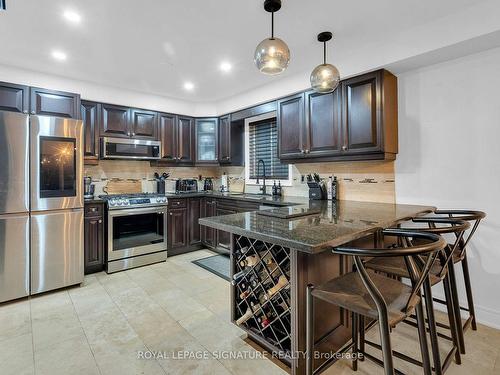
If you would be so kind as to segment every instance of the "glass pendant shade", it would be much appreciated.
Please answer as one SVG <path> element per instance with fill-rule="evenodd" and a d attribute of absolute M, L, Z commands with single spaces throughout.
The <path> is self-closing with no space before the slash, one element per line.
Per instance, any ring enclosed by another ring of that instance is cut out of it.
<path fill-rule="evenodd" d="M 290 52 L 286 43 L 282 40 L 278 38 L 268 38 L 260 42 L 255 51 L 254 57 L 254 61 L 259 71 L 265 74 L 272 75 L 280 74 L 282 72 L 288 67 L 290 60 Z"/>
<path fill-rule="evenodd" d="M 340 80 L 340 75 L 338 69 L 334 66 L 330 64 L 325 63 L 317 66 L 312 72 L 310 78 L 311 88 L 312 86 L 313 90 L 319 93 L 327 93 L 332 92 L 336 89 L 339 84 Z"/>

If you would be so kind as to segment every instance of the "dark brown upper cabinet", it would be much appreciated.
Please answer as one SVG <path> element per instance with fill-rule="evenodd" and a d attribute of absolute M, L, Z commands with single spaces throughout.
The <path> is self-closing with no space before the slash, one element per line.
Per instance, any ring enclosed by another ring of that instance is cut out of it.
<path fill-rule="evenodd" d="M 0 82 L 0 110 L 17 112 L 22 113 L 28 113 L 29 107 L 29 87 L 27 86 L 8 83 L 4 82 Z"/>
<path fill-rule="evenodd" d="M 355 153 L 375 152 L 380 151 L 382 146 L 381 137 L 381 124 L 382 126 L 381 112 L 379 111 L 381 98 L 380 77 L 378 72 L 372 73 L 346 80 L 342 84 L 342 88 L 344 99 L 344 121 L 346 131 L 344 137 L 343 150 L 352 154 Z"/>
<path fill-rule="evenodd" d="M 342 82 L 344 138 L 343 151 L 345 155 L 357 156 L 361 154 L 369 156 L 378 154 L 387 159 L 394 159 L 398 151 L 397 78 L 387 70 L 380 70 L 349 79 Z"/>
<path fill-rule="evenodd" d="M 280 159 L 296 159 L 303 158 L 305 153 L 305 129 L 304 105 L 305 97 L 304 93 L 301 93 L 279 100 L 277 104 L 277 120 L 279 135 L 279 155 Z"/>
<path fill-rule="evenodd" d="M 193 163 L 195 155 L 195 139 L 194 119 L 189 117 L 183 117 L 179 116 L 177 126 L 177 162 L 184 163 Z"/>
<path fill-rule="evenodd" d="M 138 109 L 132 109 L 130 116 L 130 136 L 134 138 L 149 139 L 155 140 L 158 139 L 158 116 L 157 112 Z"/>
<path fill-rule="evenodd" d="M 231 154 L 232 156 L 231 149 L 231 115 L 227 115 L 219 118 L 219 136 L 218 140 L 219 152 L 219 162 L 222 164 L 227 164 L 232 162 Z"/>
<path fill-rule="evenodd" d="M 80 119 L 80 95 L 78 94 L 64 92 L 31 87 L 30 90 L 30 114 L 62 117 L 76 119 Z"/>
<path fill-rule="evenodd" d="M 202 119 L 196 119 L 195 122 L 196 155 L 196 164 L 218 164 L 218 118 L 204 118 Z"/>
<path fill-rule="evenodd" d="M 129 108 L 121 106 L 109 104 L 101 104 L 100 129 L 100 135 L 104 137 L 116 137 L 127 138 L 131 137 L 131 132 L 129 129 L 129 122 L 130 112 Z"/>
<path fill-rule="evenodd" d="M 305 94 L 305 103 L 306 107 L 305 116 L 305 125 L 306 139 L 304 152 L 307 157 L 323 157 L 339 155 L 342 151 L 342 127 L 341 104 L 341 90 L 337 89 L 333 93 L 325 94 L 320 94 L 313 91 L 310 91 Z"/>
<path fill-rule="evenodd" d="M 99 112 L 98 114 L 99 104 L 95 102 L 85 101 L 81 101 L 81 118 L 83 123 L 84 137 L 84 163 L 91 164 L 97 163 L 99 156 Z"/>
<path fill-rule="evenodd" d="M 193 118 L 174 115 L 172 114 L 159 114 L 160 134 L 160 139 L 162 143 L 162 158 L 161 162 L 166 162 L 169 164 L 181 164 L 188 165 L 194 163 L 195 155 L 195 122 Z"/>
<path fill-rule="evenodd" d="M 278 101 L 277 118 L 280 135 L 279 156 L 284 160 L 302 161 L 373 160 L 382 159 L 393 160 L 398 152 L 397 113 L 397 78 L 388 71 L 378 70 L 342 81 L 337 89 L 332 94 L 319 94 L 311 91 L 291 96 Z"/>
<path fill-rule="evenodd" d="M 160 139 L 162 143 L 162 159 L 168 161 L 174 162 L 177 155 L 177 116 L 170 114 L 159 114 Z"/>

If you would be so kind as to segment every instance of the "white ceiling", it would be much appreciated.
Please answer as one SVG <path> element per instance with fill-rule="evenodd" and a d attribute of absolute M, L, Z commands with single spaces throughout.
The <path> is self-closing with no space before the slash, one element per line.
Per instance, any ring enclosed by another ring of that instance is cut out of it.
<path fill-rule="evenodd" d="M 270 77 L 259 73 L 253 63 L 253 52 L 256 45 L 269 34 L 270 16 L 263 9 L 263 0 L 86 0 L 7 0 L 7 12 L 0 12 L 0 64 L 7 65 L 120 88 L 196 102 L 215 102 L 299 74 L 306 74 L 323 59 L 321 46 L 316 40 L 317 33 L 326 30 L 333 30 L 335 39 L 330 45 L 329 60 L 333 63 L 340 61 L 341 74 L 345 56 L 357 56 L 359 51 L 374 41 L 382 43 L 408 30 L 417 30 L 437 20 L 489 1 L 485 0 L 421 0 L 417 1 L 383 0 L 283 0 L 283 7 L 275 16 L 276 35 L 288 43 L 292 56 L 288 70 L 280 76 Z M 61 15 L 67 9 L 76 10 L 82 17 L 81 25 L 69 25 Z M 235 66 L 230 74 L 222 74 L 217 67 L 223 59 L 229 61 Z M 50 56 L 53 49 L 64 50 L 69 58 L 64 62 L 57 62 Z M 192 92 L 185 92 L 182 84 L 189 79 L 197 86 Z"/>

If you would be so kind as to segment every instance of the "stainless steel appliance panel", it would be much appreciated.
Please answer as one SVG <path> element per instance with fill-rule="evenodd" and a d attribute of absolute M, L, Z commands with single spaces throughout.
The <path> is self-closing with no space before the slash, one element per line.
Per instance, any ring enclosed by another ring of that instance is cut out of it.
<path fill-rule="evenodd" d="M 24 114 L 0 111 L 0 214 L 29 212 L 29 126 L 28 115 Z"/>
<path fill-rule="evenodd" d="M 30 286 L 29 255 L 29 213 L 20 214 L 0 215 L 0 303 L 29 295 Z"/>
<path fill-rule="evenodd" d="M 157 160 L 161 159 L 161 142 L 159 141 L 136 139 L 113 138 L 107 137 L 103 137 L 101 140 L 101 159 L 118 159 L 141 160 Z"/>
<path fill-rule="evenodd" d="M 83 163 L 83 128 L 82 121 L 62 118 L 42 116 L 30 116 L 30 134 L 31 152 L 30 156 L 31 170 L 31 211 L 41 211 L 83 207 L 83 181 L 82 177 Z"/>
<path fill-rule="evenodd" d="M 32 213 L 31 220 L 31 294 L 35 294 L 80 283 L 84 280 L 84 254 L 83 209 L 64 210 L 47 212 Z"/>
<path fill-rule="evenodd" d="M 155 252 L 167 250 L 167 206 L 162 207 L 137 208 L 109 210 L 108 217 L 108 262 L 140 255 L 149 254 Z"/>

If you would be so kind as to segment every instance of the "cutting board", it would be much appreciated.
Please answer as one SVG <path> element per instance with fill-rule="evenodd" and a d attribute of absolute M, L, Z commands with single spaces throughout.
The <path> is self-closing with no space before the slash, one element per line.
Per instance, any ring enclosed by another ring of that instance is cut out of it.
<path fill-rule="evenodd" d="M 231 192 L 238 193 L 242 193 L 244 192 L 245 184 L 245 180 L 243 179 L 231 179 L 229 182 L 229 191 Z"/>
<path fill-rule="evenodd" d="M 108 194 L 127 194 L 142 193 L 142 184 L 141 180 L 129 179 L 125 180 L 121 179 L 112 179 L 107 182 L 107 185 L 103 189 L 104 192 Z"/>

